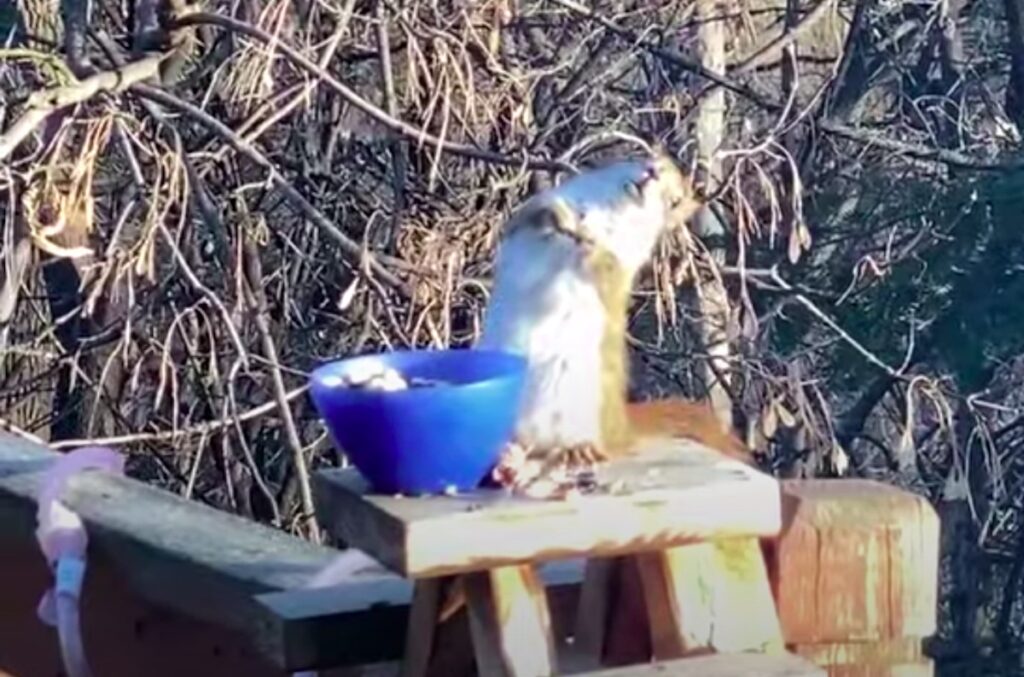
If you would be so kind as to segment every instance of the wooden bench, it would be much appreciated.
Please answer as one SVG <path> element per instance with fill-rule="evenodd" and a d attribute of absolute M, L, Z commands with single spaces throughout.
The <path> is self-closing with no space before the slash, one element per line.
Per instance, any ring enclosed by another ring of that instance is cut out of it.
<path fill-rule="evenodd" d="M 636 564 L 640 576 L 656 659 L 673 659 L 696 650 L 784 652 L 783 640 L 759 539 L 777 536 L 783 523 L 779 487 L 776 480 L 688 441 L 673 440 L 655 444 L 630 459 L 617 460 L 604 471 L 602 478 L 622 487 L 617 495 L 592 495 L 568 501 L 546 501 L 508 496 L 502 491 L 479 491 L 457 496 L 406 497 L 375 495 L 354 468 L 319 472 L 315 484 L 320 522 L 341 540 L 372 555 L 397 574 L 416 580 L 403 676 L 430 673 L 440 598 L 455 584 L 464 586 L 476 665 L 481 675 L 555 675 L 557 664 L 546 599 L 534 568 L 537 563 L 571 556 L 589 559 L 579 615 L 584 622 L 577 633 L 596 667 L 601 658 L 600 629 L 608 616 L 616 614 L 603 590 L 606 558 L 623 557 Z"/>

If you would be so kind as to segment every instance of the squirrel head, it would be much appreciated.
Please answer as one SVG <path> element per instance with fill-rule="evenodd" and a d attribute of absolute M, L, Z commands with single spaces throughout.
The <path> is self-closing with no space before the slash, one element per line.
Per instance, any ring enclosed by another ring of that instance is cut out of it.
<path fill-rule="evenodd" d="M 531 198 L 510 218 L 509 231 L 524 227 L 539 228 L 553 236 L 559 235 L 571 237 L 585 250 L 612 255 L 628 274 L 635 273 L 649 258 L 660 237 L 670 230 L 684 226 L 702 204 L 693 187 L 692 181 L 667 154 L 657 151 L 648 158 L 621 160 L 586 170 Z"/>

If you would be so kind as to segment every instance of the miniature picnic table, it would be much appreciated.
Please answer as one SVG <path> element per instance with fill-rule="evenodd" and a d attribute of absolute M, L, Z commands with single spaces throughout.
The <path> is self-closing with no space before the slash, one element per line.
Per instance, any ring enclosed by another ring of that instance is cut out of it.
<path fill-rule="evenodd" d="M 605 594 L 608 562 L 624 558 L 639 569 L 654 656 L 658 661 L 678 658 L 699 651 L 784 653 L 783 638 L 759 539 L 777 536 L 782 522 L 780 487 L 774 478 L 687 440 L 663 440 L 648 444 L 632 457 L 616 460 L 600 470 L 600 482 L 618 485 L 615 494 L 590 494 L 568 500 L 545 500 L 511 496 L 500 490 L 482 490 L 451 496 L 402 497 L 369 493 L 367 483 L 354 468 L 323 470 L 316 477 L 318 513 L 326 529 L 349 545 L 362 550 L 398 574 L 415 581 L 402 675 L 423 675 L 428 668 L 437 618 L 440 592 L 456 578 L 464 586 L 475 658 L 479 675 L 537 676 L 558 674 L 546 593 L 533 565 L 550 560 L 580 557 L 587 559 L 575 639 L 599 664 L 606 621 L 614 612 L 611 595 Z"/>

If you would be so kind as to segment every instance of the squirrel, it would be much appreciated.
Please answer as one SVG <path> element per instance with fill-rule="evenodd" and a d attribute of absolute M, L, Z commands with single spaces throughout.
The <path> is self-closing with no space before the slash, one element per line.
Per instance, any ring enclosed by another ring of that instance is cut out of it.
<path fill-rule="evenodd" d="M 644 402 L 628 402 L 627 310 L 635 279 L 664 233 L 684 226 L 702 205 L 690 180 L 664 151 L 656 149 L 648 159 L 619 161 L 581 173 L 527 200 L 507 221 L 498 250 L 492 291 L 477 346 L 522 354 L 527 360 L 526 387 L 511 446 L 497 465 L 492 480 L 530 493 L 530 485 L 561 467 L 581 469 L 632 453 L 644 438 L 690 438 L 732 459 L 755 465 L 750 451 L 735 434 L 725 429 L 707 403 L 674 398 Z M 445 591 L 436 619 L 443 623 L 466 603 L 460 579 Z M 535 462 L 533 469 L 516 456 L 517 447 Z"/>
<path fill-rule="evenodd" d="M 493 480 L 520 489 L 558 468 L 578 472 L 631 452 L 644 437 L 687 437 L 730 457 L 754 465 L 749 450 L 735 434 L 725 429 L 707 403 L 679 399 L 628 402 L 627 310 L 635 280 L 663 235 L 686 224 L 702 205 L 691 180 L 663 150 L 655 149 L 649 158 L 621 160 L 586 170 L 529 199 L 508 218 L 498 246 L 491 296 L 485 312 L 478 348 L 504 350 L 526 356 L 528 366 L 523 400 L 510 447 L 496 467 Z"/>

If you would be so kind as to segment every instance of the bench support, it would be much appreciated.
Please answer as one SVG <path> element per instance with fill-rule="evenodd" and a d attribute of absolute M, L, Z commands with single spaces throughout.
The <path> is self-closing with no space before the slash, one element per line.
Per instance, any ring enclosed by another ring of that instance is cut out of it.
<path fill-rule="evenodd" d="M 696 543 L 636 556 L 643 588 L 654 656 L 658 660 L 666 660 L 708 651 L 778 653 L 784 652 L 781 629 L 762 552 L 757 539 L 736 539 L 728 541 Z"/>

